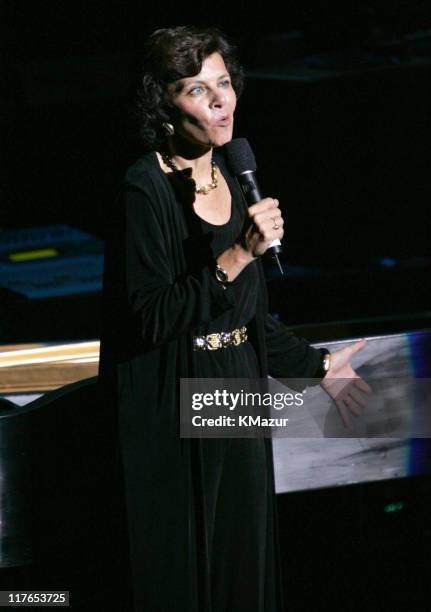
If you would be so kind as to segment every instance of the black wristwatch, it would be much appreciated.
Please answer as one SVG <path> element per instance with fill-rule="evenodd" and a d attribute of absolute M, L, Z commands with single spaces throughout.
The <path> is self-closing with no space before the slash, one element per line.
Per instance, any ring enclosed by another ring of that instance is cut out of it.
<path fill-rule="evenodd" d="M 216 278 L 224 287 L 225 289 L 229 282 L 229 278 L 227 272 L 216 263 L 215 269 L 214 273 Z"/>

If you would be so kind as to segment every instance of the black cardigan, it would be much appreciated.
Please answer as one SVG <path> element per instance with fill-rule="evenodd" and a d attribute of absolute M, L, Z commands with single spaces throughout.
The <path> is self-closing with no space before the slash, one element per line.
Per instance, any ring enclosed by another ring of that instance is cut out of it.
<path fill-rule="evenodd" d="M 114 403 L 118 416 L 118 428 L 128 509 L 130 551 L 136 610 L 209 610 L 205 534 L 205 518 L 201 516 L 200 500 L 200 440 L 179 438 L 179 379 L 195 377 L 195 354 L 192 348 L 192 338 L 204 324 L 233 305 L 232 293 L 215 280 L 211 264 L 199 253 L 191 260 L 187 258 L 187 244 L 199 245 L 197 217 L 178 200 L 168 177 L 160 167 L 154 151 L 138 159 L 129 169 L 113 211 L 107 215 L 110 236 L 106 244 L 103 301 L 103 326 L 99 376 L 106 389 L 107 401 Z M 269 315 L 265 279 L 260 261 L 258 265 L 260 281 L 255 319 L 246 327 L 258 358 L 262 379 L 269 374 L 278 378 L 312 378 L 320 368 L 321 354 Z M 217 150 L 215 158 L 231 190 L 239 189 L 224 162 L 222 151 Z M 271 439 L 267 439 L 268 473 L 274 489 Z M 273 495 L 270 504 L 277 529 Z"/>

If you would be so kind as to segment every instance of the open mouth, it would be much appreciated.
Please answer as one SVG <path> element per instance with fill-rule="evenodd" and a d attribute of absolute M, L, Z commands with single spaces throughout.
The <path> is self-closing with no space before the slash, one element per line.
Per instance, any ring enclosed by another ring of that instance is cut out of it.
<path fill-rule="evenodd" d="M 217 127 L 226 127 L 230 126 L 231 122 L 232 121 L 230 116 L 229 115 L 225 115 L 227 116 L 222 117 L 213 124 Z"/>

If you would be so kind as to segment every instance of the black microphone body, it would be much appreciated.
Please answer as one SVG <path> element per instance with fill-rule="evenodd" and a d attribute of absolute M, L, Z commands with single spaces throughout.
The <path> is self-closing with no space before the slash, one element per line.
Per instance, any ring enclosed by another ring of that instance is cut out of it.
<path fill-rule="evenodd" d="M 237 180 L 242 192 L 247 205 L 252 205 L 263 199 L 258 184 L 255 174 L 257 168 L 255 158 L 247 139 L 243 138 L 237 138 L 227 143 L 224 147 L 228 163 Z M 282 253 L 281 241 L 277 239 L 272 242 L 267 251 L 276 261 L 281 271 L 282 271 L 278 257 L 278 254 Z"/>
<path fill-rule="evenodd" d="M 258 185 L 256 177 L 254 172 L 250 170 L 251 171 L 246 171 L 241 174 L 236 175 L 236 178 L 248 205 L 252 205 L 263 199 Z M 276 238 L 267 249 L 272 256 L 280 254 L 282 251 L 281 242 Z"/>

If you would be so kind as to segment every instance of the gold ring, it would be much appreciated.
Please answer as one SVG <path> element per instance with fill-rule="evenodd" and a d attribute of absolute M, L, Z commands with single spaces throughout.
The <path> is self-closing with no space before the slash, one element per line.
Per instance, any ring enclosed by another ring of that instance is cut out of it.
<path fill-rule="evenodd" d="M 273 222 L 274 222 L 273 227 L 272 229 L 276 230 L 279 229 L 280 226 L 279 225 L 276 221 L 276 218 L 272 218 Z"/>

